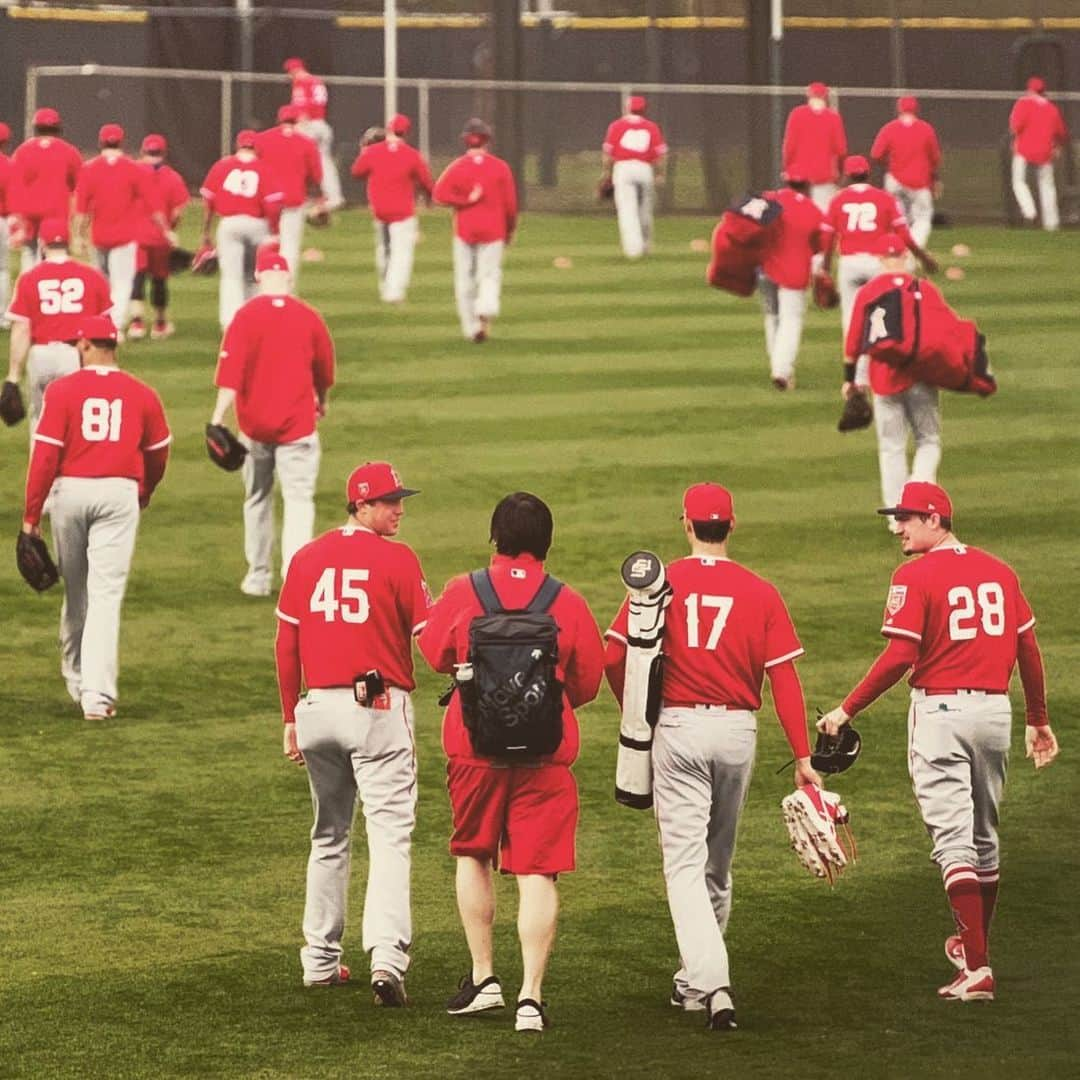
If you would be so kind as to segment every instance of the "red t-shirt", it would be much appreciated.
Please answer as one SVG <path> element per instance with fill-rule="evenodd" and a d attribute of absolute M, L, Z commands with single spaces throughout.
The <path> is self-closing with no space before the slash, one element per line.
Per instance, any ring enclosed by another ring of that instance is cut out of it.
<path fill-rule="evenodd" d="M 455 235 L 467 243 L 485 243 L 508 239 L 515 229 L 517 216 L 517 194 L 513 174 L 505 161 L 481 149 L 474 149 L 461 156 L 449 165 L 435 184 L 433 196 L 436 201 L 455 208 Z M 477 202 L 469 204 L 468 199 L 475 186 L 480 186 L 481 194 Z"/>
<path fill-rule="evenodd" d="M 844 188 L 834 196 L 827 211 L 826 218 L 839 240 L 841 255 L 878 252 L 881 237 L 894 232 L 907 242 L 911 239 L 903 212 L 894 196 L 870 184 L 858 183 Z"/>
<path fill-rule="evenodd" d="M 6 216 L 9 212 L 9 200 L 8 191 L 10 183 L 12 169 L 11 164 L 11 160 L 6 154 L 0 153 L 0 216 Z"/>
<path fill-rule="evenodd" d="M 201 195 L 210 202 L 214 211 L 221 217 L 240 215 L 269 218 L 273 217 L 275 205 L 280 206 L 282 199 L 281 185 L 268 166 L 257 158 L 244 160 L 235 154 L 221 159 L 211 167 L 200 190 Z"/>
<path fill-rule="evenodd" d="M 788 187 L 777 191 L 766 191 L 763 197 L 779 201 L 784 208 L 777 228 L 766 249 L 762 265 L 763 272 L 778 286 L 791 289 L 804 289 L 810 281 L 811 256 L 826 246 L 825 236 L 831 236 L 831 227 L 826 222 L 824 216 L 810 198 Z"/>
<path fill-rule="evenodd" d="M 615 161 L 638 160 L 651 163 L 667 152 L 667 147 L 660 129 L 656 123 L 643 117 L 633 114 L 622 116 L 611 123 L 607 130 L 602 147 L 603 153 L 609 156 Z"/>
<path fill-rule="evenodd" d="M 936 132 L 931 124 L 919 118 L 906 122 L 900 118 L 896 118 L 883 126 L 876 137 L 871 150 L 871 157 L 882 162 L 889 173 L 903 186 L 912 189 L 928 189 L 936 177 L 941 160 L 941 152 Z"/>
<path fill-rule="evenodd" d="M 835 182 L 840 174 L 841 159 L 847 155 L 847 142 L 843 122 L 838 112 L 827 107 L 817 112 L 805 103 L 793 109 L 788 118 L 785 130 L 782 152 L 783 168 L 789 175 L 802 177 L 815 184 Z"/>
<path fill-rule="evenodd" d="M 333 385 L 335 372 L 334 345 L 325 322 L 314 308 L 293 296 L 261 295 L 241 306 L 224 334 L 215 379 L 217 387 L 235 390 L 237 419 L 242 432 L 258 442 L 279 444 L 292 442 L 313 434 L 316 424 L 316 393 L 323 393 Z"/>
<path fill-rule="evenodd" d="M 973 689 L 1006 693 L 1016 660 L 1018 635 L 1034 627 L 1035 619 L 1015 572 L 1006 563 L 975 547 L 957 544 L 936 548 L 921 557 L 901 565 L 893 575 L 885 607 L 882 634 L 887 637 L 903 637 L 919 643 L 919 654 L 909 681 L 913 687 L 938 690 Z"/>
<path fill-rule="evenodd" d="M 402 140 L 388 140 L 363 147 L 352 165 L 350 174 L 357 178 L 367 178 L 367 193 L 372 212 L 379 221 L 390 223 L 407 219 L 415 214 L 415 190 L 417 185 L 430 196 L 433 185 L 432 177 L 427 163 L 418 151 Z"/>
<path fill-rule="evenodd" d="M 182 210 L 191 199 L 185 183 L 178 172 L 166 164 L 155 165 L 148 162 L 140 162 L 139 166 L 148 177 L 152 199 L 143 218 L 138 238 L 139 243 L 147 247 L 167 247 L 168 243 L 160 228 L 149 216 L 153 211 L 162 213 L 171 226 L 176 226 Z"/>
<path fill-rule="evenodd" d="M 258 152 L 277 180 L 283 194 L 282 205 L 290 208 L 302 206 L 306 202 L 309 184 L 320 185 L 323 177 L 322 163 L 317 144 L 307 136 L 287 125 L 281 125 L 260 133 L 258 137 Z"/>
<path fill-rule="evenodd" d="M 313 119 L 325 119 L 328 102 L 328 93 L 324 82 L 309 74 L 292 82 L 291 103 L 300 109 L 304 118 Z"/>
<path fill-rule="evenodd" d="M 61 260 L 46 259 L 18 278 L 14 298 L 7 313 L 9 318 L 29 322 L 33 344 L 73 340 L 84 316 L 108 314 L 112 304 L 108 281 L 97 269 L 66 257 Z"/>
<path fill-rule="evenodd" d="M 354 677 L 374 668 L 380 671 L 387 685 L 410 691 L 415 687 L 410 639 L 424 627 L 431 599 L 417 555 L 404 543 L 394 542 L 360 526 L 348 526 L 327 532 L 302 547 L 291 560 L 278 602 L 277 617 L 298 628 L 300 659 L 305 684 L 309 689 L 352 686 Z"/>
<path fill-rule="evenodd" d="M 77 149 L 66 141 L 55 136 L 32 137 L 18 147 L 12 157 L 12 171 L 9 210 L 29 218 L 39 219 L 56 217 L 67 219 L 70 212 L 70 199 L 75 190 L 82 167 L 82 159 Z"/>
<path fill-rule="evenodd" d="M 603 647 L 596 622 L 583 596 L 565 584 L 548 610 L 559 626 L 557 674 L 564 687 L 563 718 L 563 741 L 553 755 L 541 760 L 554 764 L 571 764 L 578 755 L 580 735 L 574 709 L 595 699 L 603 673 Z M 473 618 L 484 613 L 468 575 L 452 578 L 428 614 L 428 623 L 418 641 L 422 653 L 435 671 L 451 674 L 455 664 L 467 661 L 469 628 Z M 527 554 L 514 557 L 494 555 L 489 569 L 496 593 L 506 610 L 523 610 L 534 597 L 545 577 L 544 564 Z M 475 757 L 462 716 L 459 695 L 454 693 L 443 719 L 443 747 L 449 759 L 484 766 L 493 765 L 492 759 Z"/>
<path fill-rule="evenodd" d="M 1013 151 L 1032 164 L 1038 165 L 1045 164 L 1052 160 L 1054 150 L 1068 141 L 1068 131 L 1062 114 L 1055 104 L 1038 94 L 1028 94 L 1018 100 L 1012 109 L 1009 125 L 1014 136 Z"/>
<path fill-rule="evenodd" d="M 794 659 L 804 653 L 783 600 L 774 585 L 734 561 L 718 557 L 688 556 L 667 566 L 667 579 L 675 593 L 667 610 L 663 641 L 664 664 L 662 697 L 665 705 L 723 705 L 756 712 L 761 706 L 761 688 L 766 669 Z M 607 634 L 625 643 L 628 623 L 628 599 L 624 602 Z"/>
<path fill-rule="evenodd" d="M 76 189 L 76 209 L 78 213 L 91 215 L 91 240 L 96 247 L 107 248 L 134 242 L 142 232 L 141 221 L 156 208 L 156 191 L 145 169 L 125 155 L 101 154 L 84 165 Z"/>

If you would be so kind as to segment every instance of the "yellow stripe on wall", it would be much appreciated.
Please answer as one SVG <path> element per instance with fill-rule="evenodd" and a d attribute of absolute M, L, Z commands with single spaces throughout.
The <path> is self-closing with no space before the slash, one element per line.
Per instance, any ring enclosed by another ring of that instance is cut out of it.
<path fill-rule="evenodd" d="M 7 13 L 10 18 L 20 19 L 66 21 L 92 23 L 145 23 L 148 19 L 148 13 L 143 10 L 101 10 L 70 8 L 43 8 L 14 6 L 7 9 Z"/>

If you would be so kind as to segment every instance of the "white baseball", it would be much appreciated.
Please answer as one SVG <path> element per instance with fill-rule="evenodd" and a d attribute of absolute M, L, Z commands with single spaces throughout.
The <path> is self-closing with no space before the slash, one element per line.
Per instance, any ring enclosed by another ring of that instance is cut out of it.
<path fill-rule="evenodd" d="M 970 255 L 971 251 L 970 247 L 967 245 L 962 243 L 958 243 L 952 246 L 951 252 L 954 256 L 962 258 Z"/>
<path fill-rule="evenodd" d="M 689 246 L 691 251 L 698 252 L 704 252 L 709 250 L 709 243 L 705 238 L 698 237 L 691 240 Z"/>
<path fill-rule="evenodd" d="M 945 277 L 951 281 L 959 281 L 964 279 L 966 275 L 964 270 L 957 266 L 949 266 L 945 271 Z"/>
<path fill-rule="evenodd" d="M 553 266 L 558 269 L 570 269 L 573 265 L 572 258 L 565 256 L 558 256 L 553 259 Z"/>

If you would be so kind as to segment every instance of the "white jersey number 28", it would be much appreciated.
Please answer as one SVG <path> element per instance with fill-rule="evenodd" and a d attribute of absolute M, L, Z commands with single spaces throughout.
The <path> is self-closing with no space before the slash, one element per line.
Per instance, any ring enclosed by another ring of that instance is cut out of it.
<path fill-rule="evenodd" d="M 122 399 L 109 400 L 91 397 L 83 401 L 81 424 L 82 438 L 88 442 L 119 442 L 122 419 Z"/>
<path fill-rule="evenodd" d="M 949 626 L 949 638 L 954 641 L 974 640 L 980 626 L 988 636 L 997 637 L 1003 636 L 1005 631 L 1005 608 L 1003 587 L 997 582 L 986 582 L 978 585 L 974 592 L 966 585 L 954 587 L 948 591 L 947 598 L 950 607 Z"/>
<path fill-rule="evenodd" d="M 701 611 L 710 610 L 714 612 L 713 622 L 703 647 L 709 651 L 716 649 L 733 606 L 733 597 L 691 593 L 685 597 L 687 634 L 687 645 L 692 648 L 701 648 Z"/>
<path fill-rule="evenodd" d="M 359 624 L 366 622 L 369 616 L 370 608 L 367 592 L 360 584 L 369 580 L 370 572 L 366 569 L 341 569 L 340 587 L 337 581 L 338 568 L 328 567 L 322 572 L 311 594 L 309 609 L 311 613 L 321 613 L 326 622 L 332 622 L 339 618 L 346 623 Z"/>

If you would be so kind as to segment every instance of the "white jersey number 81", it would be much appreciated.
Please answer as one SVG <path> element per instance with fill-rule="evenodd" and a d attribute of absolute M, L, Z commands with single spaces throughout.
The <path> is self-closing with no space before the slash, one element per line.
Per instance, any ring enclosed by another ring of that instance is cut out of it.
<path fill-rule="evenodd" d="M 119 442 L 122 419 L 122 399 L 109 400 L 101 398 L 86 398 L 82 408 L 81 430 L 82 438 L 88 442 Z"/>

